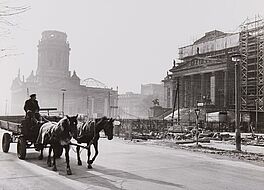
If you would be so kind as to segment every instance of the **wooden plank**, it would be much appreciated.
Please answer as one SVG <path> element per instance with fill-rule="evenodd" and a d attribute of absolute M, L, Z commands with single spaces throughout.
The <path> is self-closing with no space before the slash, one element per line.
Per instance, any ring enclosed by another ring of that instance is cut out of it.
<path fill-rule="evenodd" d="M 20 124 L 12 122 L 0 120 L 0 128 L 8 131 L 13 132 L 19 133 L 20 131 Z"/>
<path fill-rule="evenodd" d="M 20 124 L 24 118 L 26 116 L 20 115 L 17 115 L 13 116 L 0 116 L 0 120 L 7 121 L 15 123 L 19 123 Z"/>

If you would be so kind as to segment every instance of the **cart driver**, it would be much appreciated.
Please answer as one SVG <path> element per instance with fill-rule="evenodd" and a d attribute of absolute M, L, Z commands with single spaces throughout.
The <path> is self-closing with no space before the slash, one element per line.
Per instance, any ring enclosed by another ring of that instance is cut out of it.
<path fill-rule="evenodd" d="M 25 101 L 24 109 L 26 113 L 26 117 L 30 117 L 37 120 L 38 121 L 40 121 L 39 107 L 38 102 L 36 99 L 36 94 L 31 94 L 29 99 Z"/>

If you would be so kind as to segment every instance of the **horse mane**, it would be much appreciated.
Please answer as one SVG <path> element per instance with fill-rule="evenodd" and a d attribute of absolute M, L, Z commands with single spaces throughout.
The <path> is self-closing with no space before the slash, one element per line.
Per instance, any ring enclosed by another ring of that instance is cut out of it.
<path fill-rule="evenodd" d="M 99 135 L 99 132 L 97 126 L 101 125 L 102 123 L 103 122 L 108 120 L 107 117 L 103 116 L 105 117 L 98 118 L 97 117 L 94 121 L 90 120 L 87 121 L 83 124 L 78 127 L 78 138 L 81 143 L 82 140 L 80 139 L 87 139 L 89 137 L 93 138 L 94 136 Z"/>
<path fill-rule="evenodd" d="M 103 123 L 102 122 L 107 120 L 107 118 L 108 117 L 104 116 L 100 118 L 96 118 L 95 121 L 96 125 Z"/>
<path fill-rule="evenodd" d="M 65 133 L 69 132 L 65 130 L 68 129 L 69 129 L 70 122 L 68 118 L 67 117 L 63 117 L 58 123 L 54 123 L 53 127 L 52 128 L 52 132 L 55 136 L 59 136 L 58 135 L 60 136 L 63 132 L 67 132 Z"/>
<path fill-rule="evenodd" d="M 48 122 L 42 125 L 42 126 L 40 129 L 38 137 L 36 141 L 37 142 L 40 144 L 43 144 L 45 139 L 44 135 L 45 136 L 50 140 L 54 138 L 56 138 L 56 140 L 67 138 L 68 135 L 67 134 L 68 131 L 66 129 L 70 127 L 68 127 L 70 123 L 69 119 L 67 117 L 63 117 L 59 122 Z M 65 135 L 66 133 L 66 137 Z"/>
<path fill-rule="evenodd" d="M 91 132 L 93 129 L 95 125 L 96 121 L 88 120 L 81 125 L 79 125 L 78 130 L 78 136 L 81 137 L 88 132 Z M 97 120 L 96 118 L 95 120 Z"/>
<path fill-rule="evenodd" d="M 58 127 L 56 128 L 62 127 L 62 131 L 63 131 L 70 125 L 70 121 L 69 120 L 66 116 L 64 117 L 58 122 L 56 127 Z"/>

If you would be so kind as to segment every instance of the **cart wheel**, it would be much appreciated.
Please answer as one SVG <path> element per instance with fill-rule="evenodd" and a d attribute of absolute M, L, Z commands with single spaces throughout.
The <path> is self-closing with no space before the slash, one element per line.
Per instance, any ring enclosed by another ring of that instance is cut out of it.
<path fill-rule="evenodd" d="M 7 153 L 9 150 L 10 145 L 11 141 L 11 137 L 9 133 L 5 133 L 3 134 L 2 143 L 2 148 L 3 152 Z"/>
<path fill-rule="evenodd" d="M 63 147 L 61 146 L 57 146 L 54 151 L 55 152 L 55 156 L 56 158 L 60 158 L 63 152 Z"/>
<path fill-rule="evenodd" d="M 24 160 L 26 156 L 26 139 L 24 137 L 20 137 L 18 138 L 17 149 L 17 154 L 18 158 Z"/>

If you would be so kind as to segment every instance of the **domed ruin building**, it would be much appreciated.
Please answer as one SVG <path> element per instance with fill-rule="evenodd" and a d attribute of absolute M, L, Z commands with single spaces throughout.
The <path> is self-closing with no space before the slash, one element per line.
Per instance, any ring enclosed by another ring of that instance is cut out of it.
<path fill-rule="evenodd" d="M 117 111 L 118 110 L 113 109 L 117 107 L 117 91 L 107 87 L 102 83 L 94 79 L 90 78 L 82 80 L 80 79 L 75 71 L 69 71 L 69 60 L 70 48 L 66 33 L 57 31 L 50 30 L 42 32 L 42 37 L 38 45 L 38 64 L 36 72 L 32 71 L 30 75 L 24 81 L 24 76 L 22 80 L 21 79 L 20 74 L 14 79 L 11 88 L 11 108 L 12 114 L 21 114 L 24 112 L 23 108 L 24 102 L 31 93 L 36 93 L 40 107 L 45 108 L 49 107 L 56 108 L 61 112 L 63 109 L 63 93 L 64 95 L 64 114 L 74 114 L 78 113 L 88 115 L 92 117 L 110 116 L 114 117 Z"/>

